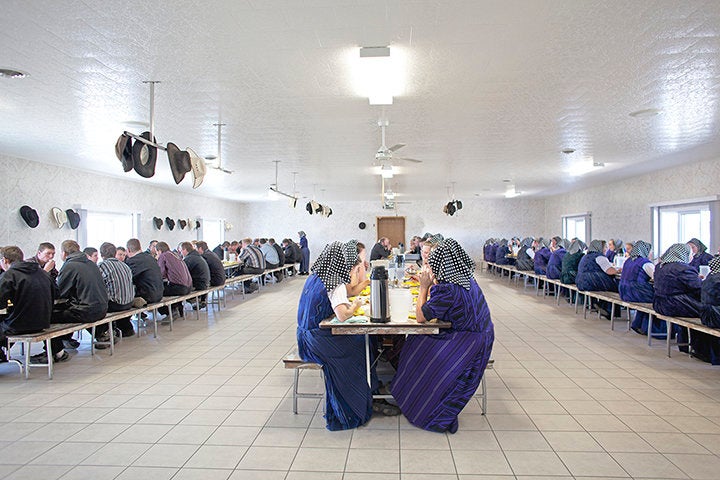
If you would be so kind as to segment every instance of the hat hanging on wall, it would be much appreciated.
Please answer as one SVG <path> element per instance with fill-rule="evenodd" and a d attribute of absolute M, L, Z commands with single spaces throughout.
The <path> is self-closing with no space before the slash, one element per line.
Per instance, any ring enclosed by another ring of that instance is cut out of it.
<path fill-rule="evenodd" d="M 168 142 L 166 148 L 169 163 L 174 180 L 176 184 L 181 183 L 187 173 L 192 170 L 191 159 L 190 154 L 186 151 L 181 151 L 174 143 Z"/>
<path fill-rule="evenodd" d="M 184 230 L 187 225 L 187 224 L 186 220 L 182 219 L 179 219 L 178 221 L 180 228 L 180 229 Z"/>
<path fill-rule="evenodd" d="M 195 229 L 199 229 L 201 228 L 201 224 L 199 220 L 196 220 L 195 223 Z"/>
<path fill-rule="evenodd" d="M 51 212 L 52 216 L 58 228 L 62 228 L 68 220 L 67 214 L 64 211 L 57 207 L 52 207 Z"/>
<path fill-rule="evenodd" d="M 118 139 L 116 143 L 115 150 L 117 158 L 121 162 L 124 172 L 128 172 L 133 169 L 132 146 L 132 139 L 128 135 L 122 134 Z"/>
<path fill-rule="evenodd" d="M 71 209 L 67 209 L 65 212 L 66 215 L 70 226 L 73 230 L 77 229 L 80 223 L 80 216 L 75 210 Z"/>
<path fill-rule="evenodd" d="M 156 229 L 160 230 L 163 224 L 163 220 L 162 219 L 157 217 L 153 217 L 153 222 Z"/>
<path fill-rule="evenodd" d="M 187 152 L 189 153 L 190 157 L 191 169 L 193 177 L 193 188 L 195 189 L 199 187 L 202 183 L 206 172 L 206 167 L 205 160 L 190 148 L 187 148 Z"/>
<path fill-rule="evenodd" d="M 24 204 L 20 209 L 20 214 L 23 219 L 27 225 L 31 228 L 36 228 L 39 224 L 39 216 L 36 210 Z"/>
<path fill-rule="evenodd" d="M 193 229 L 194 223 L 190 218 L 185 219 L 188 231 L 190 231 Z"/>
<path fill-rule="evenodd" d="M 168 229 L 172 231 L 174 229 L 175 225 L 175 221 L 169 217 L 166 217 L 165 219 L 165 223 Z"/>
<path fill-rule="evenodd" d="M 140 176 L 147 178 L 154 176 L 157 157 L 157 148 L 146 144 L 136 139 L 132 147 L 132 153 L 133 167 Z M 145 139 L 156 143 L 155 137 L 151 138 L 150 132 L 145 131 L 140 136 Z"/>

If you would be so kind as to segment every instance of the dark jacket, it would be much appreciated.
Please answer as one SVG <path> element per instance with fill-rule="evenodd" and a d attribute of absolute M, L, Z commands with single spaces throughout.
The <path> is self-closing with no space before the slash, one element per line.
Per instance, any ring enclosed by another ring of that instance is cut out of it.
<path fill-rule="evenodd" d="M 568 253 L 563 257 L 562 264 L 561 275 L 560 279 L 563 284 L 575 284 L 579 263 L 584 256 L 584 252 L 580 251 L 573 254 Z"/>
<path fill-rule="evenodd" d="M 494 263 L 498 265 L 508 265 L 513 263 L 515 259 L 508 258 L 506 256 L 510 254 L 510 250 L 507 245 L 499 245 L 495 253 L 495 259 Z"/>
<path fill-rule="evenodd" d="M 598 264 L 595 259 L 603 254 L 594 250 L 594 252 L 588 252 L 580 261 L 578 265 L 578 272 L 576 278 L 576 283 L 579 290 L 586 291 L 603 291 L 618 292 L 618 283 L 615 278 L 607 274 Z"/>
<path fill-rule="evenodd" d="M 300 248 L 298 244 L 294 242 L 290 242 L 284 250 L 285 256 L 285 263 L 291 264 L 292 263 L 296 263 L 300 261 L 302 254 Z"/>
<path fill-rule="evenodd" d="M 623 265 L 622 274 L 619 285 L 619 293 L 622 300 L 626 301 L 651 303 L 654 299 L 654 289 L 649 276 L 642 267 L 651 261 L 646 258 L 642 257 L 628 258 Z"/>
<path fill-rule="evenodd" d="M 714 328 L 720 328 L 720 274 L 711 274 L 702 282 L 701 293 L 701 301 L 703 305 L 700 318 L 704 325 Z"/>
<path fill-rule="evenodd" d="M 382 244 L 376 243 L 373 247 L 371 251 L 370 259 L 371 261 L 380 259 L 384 259 L 388 258 L 390 254 L 390 250 L 386 249 Z"/>
<path fill-rule="evenodd" d="M 218 256 L 213 252 L 204 252 L 201 256 L 206 262 L 208 266 L 210 274 L 210 286 L 217 286 L 224 285 L 225 281 L 225 271 L 222 262 Z"/>
<path fill-rule="evenodd" d="M 562 273 L 562 264 L 563 260 L 567 253 L 567 249 L 561 247 L 556 250 L 552 252 L 549 258 L 546 271 L 546 275 L 548 279 L 554 279 L 556 280 L 561 279 Z"/>
<path fill-rule="evenodd" d="M 215 248 L 211 251 L 217 255 L 217 256 L 221 261 L 224 260 L 225 254 L 225 249 L 223 249 L 222 244 L 217 245 Z"/>
<path fill-rule="evenodd" d="M 56 282 L 58 274 L 58 270 L 54 267 L 48 272 L 47 272 L 50 276 L 53 282 Z M 26 262 L 32 262 L 37 264 L 40 265 L 37 255 L 26 259 Z M 42 265 L 41 268 L 42 270 Z"/>
<path fill-rule="evenodd" d="M 55 291 L 55 286 L 49 275 L 41 268 L 37 262 L 24 261 L 13 263 L 0 281 L 0 305 L 5 307 L 9 300 L 14 305 L 8 309 L 8 314 L 2 318 L 2 330 L 9 333 L 29 333 L 39 331 L 49 327 L 52 314 Z"/>
<path fill-rule="evenodd" d="M 551 255 L 551 250 L 547 247 L 543 247 L 536 252 L 533 260 L 534 272 L 540 275 L 545 275 L 546 273 L 548 263 Z"/>
<path fill-rule="evenodd" d="M 67 309 L 76 312 L 77 316 L 87 323 L 102 319 L 106 315 L 108 306 L 108 296 L 102 275 L 96 264 L 88 259 L 84 252 L 77 252 L 68 256 L 59 273 L 57 281 L 58 285 L 58 297 L 68 299 L 68 305 Z"/>
<path fill-rule="evenodd" d="M 285 257 L 284 252 L 281 246 L 276 243 L 275 243 L 271 245 L 273 246 L 273 247 L 276 251 L 277 252 L 279 261 L 278 266 L 284 266 L 285 261 Z"/>
<path fill-rule="evenodd" d="M 701 266 L 708 265 L 709 261 L 713 259 L 713 256 L 707 252 L 703 252 L 703 253 L 693 257 L 692 261 L 689 264 L 697 269 Z"/>
<path fill-rule="evenodd" d="M 207 289 L 210 283 L 210 270 L 208 264 L 202 256 L 197 251 L 193 250 L 186 255 L 183 259 L 189 269 L 193 282 L 193 290 L 202 290 Z"/>
<path fill-rule="evenodd" d="M 699 317 L 702 306 L 700 301 L 702 282 L 696 269 L 688 264 L 680 262 L 672 262 L 656 266 L 654 277 L 654 287 L 655 293 L 653 308 L 658 313 L 671 316 L 688 317 Z"/>
<path fill-rule="evenodd" d="M 527 255 L 527 250 L 531 248 L 522 246 L 521 247 L 517 254 L 516 265 L 517 270 L 522 271 L 534 271 L 534 260 Z"/>
<path fill-rule="evenodd" d="M 131 257 L 127 257 L 126 264 L 130 267 L 133 274 L 133 280 L 136 290 L 136 296 L 141 297 L 149 303 L 159 302 L 163 296 L 163 280 L 159 265 L 155 258 L 150 254 L 146 252 L 141 252 Z"/>

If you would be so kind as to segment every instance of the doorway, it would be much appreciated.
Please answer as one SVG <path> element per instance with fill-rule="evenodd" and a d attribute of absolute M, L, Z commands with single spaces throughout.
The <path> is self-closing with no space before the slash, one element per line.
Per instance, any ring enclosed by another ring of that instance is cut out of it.
<path fill-rule="evenodd" d="M 402 242 L 405 246 L 405 217 L 395 216 L 389 217 L 377 217 L 377 238 L 387 237 L 390 241 L 392 247 L 396 247 Z"/>

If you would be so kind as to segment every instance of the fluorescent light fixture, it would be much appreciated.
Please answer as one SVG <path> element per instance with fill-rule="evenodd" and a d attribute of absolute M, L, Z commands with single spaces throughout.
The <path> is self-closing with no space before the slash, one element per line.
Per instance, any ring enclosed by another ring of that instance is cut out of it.
<path fill-rule="evenodd" d="M 394 173 L 392 165 L 387 165 L 387 164 L 382 166 L 381 173 L 382 178 L 389 179 L 393 178 Z"/>
<path fill-rule="evenodd" d="M 389 200 L 394 200 L 395 196 L 395 193 L 391 190 L 387 190 L 384 194 L 385 198 Z"/>
<path fill-rule="evenodd" d="M 399 48 L 393 47 L 391 57 L 391 49 L 387 45 L 377 47 L 361 47 L 359 51 L 354 51 L 353 69 L 354 87 L 357 93 L 362 96 L 368 97 L 370 105 L 392 105 L 394 96 L 402 94 L 404 89 L 405 82 L 404 65 L 402 53 Z"/>
<path fill-rule="evenodd" d="M 581 160 L 570 165 L 566 172 L 575 177 L 585 175 L 597 170 L 605 166 L 604 162 L 596 162 L 591 159 Z"/>
<path fill-rule="evenodd" d="M 516 190 L 516 186 L 512 185 L 510 186 L 509 186 L 505 193 L 505 198 L 513 198 L 518 196 L 523 192 Z"/>

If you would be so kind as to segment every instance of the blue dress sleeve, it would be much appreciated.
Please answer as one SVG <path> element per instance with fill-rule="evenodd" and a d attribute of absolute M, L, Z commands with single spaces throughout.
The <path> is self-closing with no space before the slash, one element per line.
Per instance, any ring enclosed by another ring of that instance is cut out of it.
<path fill-rule="evenodd" d="M 427 320 L 436 319 L 445 321 L 449 321 L 449 313 L 454 303 L 454 296 L 446 284 L 438 284 L 431 287 L 430 292 L 430 298 L 422 307 L 423 314 Z"/>

